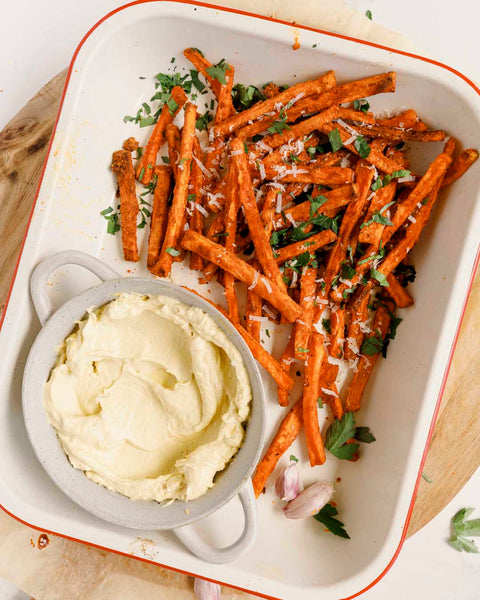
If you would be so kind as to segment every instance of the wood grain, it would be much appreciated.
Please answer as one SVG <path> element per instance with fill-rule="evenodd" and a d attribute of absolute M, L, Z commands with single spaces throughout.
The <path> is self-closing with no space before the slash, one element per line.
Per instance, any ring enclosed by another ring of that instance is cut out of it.
<path fill-rule="evenodd" d="M 408 533 L 412 535 L 427 523 L 453 498 L 475 471 L 480 463 L 480 369 L 475 368 L 480 362 L 480 277 L 477 276 L 469 301 L 465 318 L 442 404 L 440 416 L 437 423 L 424 470 L 433 483 L 421 482 Z M 48 144 L 52 131 L 66 75 L 65 70 L 43 87 L 12 120 L 0 134 L 0 237 L 2 248 L 0 255 L 0 312 L 3 308 L 36 192 Z"/>

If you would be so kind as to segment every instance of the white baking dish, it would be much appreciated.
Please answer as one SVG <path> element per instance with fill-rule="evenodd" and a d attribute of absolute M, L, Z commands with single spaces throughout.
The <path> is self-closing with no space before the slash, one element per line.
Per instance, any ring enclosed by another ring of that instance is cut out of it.
<path fill-rule="evenodd" d="M 28 281 L 34 265 L 51 253 L 68 248 L 79 249 L 100 257 L 122 274 L 146 275 L 143 267 L 122 263 L 117 240 L 108 234 L 99 212 L 113 201 L 114 185 L 108 168 L 111 154 L 128 135 L 147 136 L 147 132 L 122 123 L 123 115 L 134 113 L 141 102 L 151 97 L 152 75 L 169 67 L 172 55 L 179 60 L 184 46 L 200 47 L 213 61 L 225 58 L 235 64 L 237 81 L 259 84 L 271 80 L 293 83 L 333 68 L 341 81 L 393 69 L 398 73 L 397 94 L 378 97 L 371 102 L 375 110 L 413 107 L 433 126 L 442 126 L 468 146 L 475 146 L 480 138 L 479 91 L 462 76 L 445 67 L 426 60 L 365 43 L 221 9 L 184 3 L 159 1 L 134 4 L 111 13 L 86 36 L 73 59 L 56 132 L 0 335 L 0 397 L 0 499 L 5 511 L 34 526 L 126 554 L 138 554 L 158 564 L 223 582 L 264 596 L 292 600 L 330 600 L 354 596 L 377 580 L 396 557 L 405 535 L 424 456 L 474 269 L 480 240 L 479 169 L 474 167 L 458 184 L 445 192 L 433 219 L 413 256 L 419 275 L 412 289 L 417 304 L 408 310 L 389 351 L 389 359 L 380 363 L 367 393 L 368 401 L 358 417 L 359 424 L 370 426 L 377 439 L 356 464 L 328 460 L 326 466 L 304 469 L 304 483 L 340 477 L 335 499 L 351 540 L 335 538 L 312 519 L 292 522 L 284 518 L 270 488 L 259 500 L 259 535 L 250 553 L 231 565 L 208 565 L 189 555 L 169 533 L 135 532 L 105 523 L 80 509 L 57 489 L 40 467 L 28 442 L 21 413 L 21 378 L 27 352 L 39 328 L 28 294 Z M 235 539 L 242 527 L 240 507 L 233 500 L 202 525 L 206 539 L 221 546 Z M 97 281 L 72 267 L 59 272 L 51 279 L 51 298 L 56 306 Z M 267 390 L 267 435 L 275 429 L 282 413 L 275 400 L 275 388 L 265 374 Z M 174 273 L 174 281 L 192 285 L 193 276 L 179 266 Z M 439 148 L 421 147 L 418 168 Z M 305 459 L 303 438 L 291 451 Z M 301 48 L 293 52 L 294 35 L 299 33 Z M 150 538 L 149 547 L 135 542 L 136 538 Z"/>

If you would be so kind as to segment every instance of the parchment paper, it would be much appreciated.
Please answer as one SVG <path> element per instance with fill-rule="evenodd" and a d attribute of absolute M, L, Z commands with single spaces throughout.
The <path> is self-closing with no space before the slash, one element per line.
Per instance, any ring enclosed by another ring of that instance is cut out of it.
<path fill-rule="evenodd" d="M 46 535 L 21 524 L 0 510 L 0 576 L 14 583 L 37 600 L 171 600 L 194 600 L 192 578 L 132 559 L 123 557 L 54 536 Z M 418 53 L 417 48 L 404 36 L 381 27 L 339 0 L 209 0 L 213 3 L 264 15 L 376 42 L 380 44 Z M 222 598 L 232 600 L 254 598 L 250 595 L 225 588 L 222 593 Z M 456 357 L 461 353 L 461 348 L 457 348 Z M 469 319 L 467 312 L 464 328 Z M 148 548 L 142 553 L 148 555 Z M 471 293 L 479 293 L 475 288 Z"/>

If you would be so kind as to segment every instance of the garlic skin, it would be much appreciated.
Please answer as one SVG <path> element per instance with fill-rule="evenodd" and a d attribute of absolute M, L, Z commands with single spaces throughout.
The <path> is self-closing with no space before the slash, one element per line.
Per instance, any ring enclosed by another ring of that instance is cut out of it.
<path fill-rule="evenodd" d="M 275 492 L 276 496 L 285 501 L 290 501 L 297 497 L 299 493 L 303 490 L 303 486 L 300 480 L 300 474 L 296 462 L 291 461 L 289 465 L 283 470 L 277 478 L 275 484 Z"/>
<path fill-rule="evenodd" d="M 313 484 L 307 488 L 284 506 L 283 509 L 285 516 L 290 519 L 297 519 L 310 517 L 314 515 L 326 505 L 332 497 L 334 490 L 333 485 L 329 482 L 324 481 Z"/>
<path fill-rule="evenodd" d="M 198 578 L 195 578 L 194 583 L 194 592 L 197 600 L 219 600 L 221 595 L 221 588 L 218 584 Z"/>

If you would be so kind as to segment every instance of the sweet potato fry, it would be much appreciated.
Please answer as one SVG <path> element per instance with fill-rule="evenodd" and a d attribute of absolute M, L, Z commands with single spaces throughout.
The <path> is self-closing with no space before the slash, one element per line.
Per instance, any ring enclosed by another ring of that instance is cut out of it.
<path fill-rule="evenodd" d="M 328 405 L 332 413 L 333 417 L 340 420 L 343 416 L 343 407 L 339 397 L 338 390 L 335 383 L 339 368 L 338 365 L 329 363 L 328 356 L 325 356 L 322 364 L 319 385 L 319 397 L 322 401 L 324 403 Z"/>
<path fill-rule="evenodd" d="M 405 111 L 391 117 L 385 118 L 379 118 L 376 120 L 376 124 L 387 127 L 398 127 L 404 129 L 410 129 L 415 127 L 419 120 L 416 111 L 412 109 L 409 109 Z"/>
<path fill-rule="evenodd" d="M 299 305 L 293 301 L 287 293 L 282 290 L 272 281 L 265 276 L 260 275 L 257 271 L 230 251 L 195 232 L 187 231 L 184 236 L 182 242 L 182 246 L 186 249 L 200 254 L 206 259 L 217 264 L 223 269 L 231 273 L 238 279 L 255 289 L 256 293 L 269 302 L 279 310 L 286 317 L 289 322 L 295 321 L 301 315 L 301 309 Z"/>
<path fill-rule="evenodd" d="M 292 365 L 295 360 L 294 355 L 294 327 L 291 333 L 287 344 L 283 352 L 280 360 L 280 364 L 283 371 L 288 374 L 290 372 Z M 280 406 L 284 407 L 288 406 L 289 400 L 289 390 L 288 390 L 279 386 L 278 391 L 278 399 Z"/>
<path fill-rule="evenodd" d="M 178 176 L 178 166 L 180 155 L 180 143 L 181 137 L 179 128 L 175 124 L 171 123 L 166 127 L 166 137 L 168 150 L 169 162 L 172 169 L 175 181 L 177 180 Z"/>
<path fill-rule="evenodd" d="M 188 200 L 189 198 L 189 209 L 191 213 L 189 216 L 189 226 L 192 230 L 203 233 L 204 217 L 206 216 L 206 212 L 201 203 L 201 190 L 203 186 L 204 178 L 203 173 L 196 161 L 192 161 L 190 186 Z M 196 254 L 190 255 L 190 268 L 193 270 L 202 270 L 204 265 L 203 258 Z M 200 162 L 203 158 L 203 153 L 197 138 L 195 136 L 193 147 L 193 154 Z"/>
<path fill-rule="evenodd" d="M 360 228 L 358 241 L 363 244 L 371 244 L 377 247 L 380 242 L 385 225 L 380 222 L 373 220 L 375 214 L 388 217 L 382 213 L 389 209 L 383 208 L 394 200 L 397 188 L 397 182 L 393 181 L 387 185 L 377 190 L 371 201 L 363 223 Z"/>
<path fill-rule="evenodd" d="M 250 233 L 256 252 L 258 260 L 266 276 L 273 281 L 280 290 L 285 290 L 285 285 L 279 268 L 274 258 L 269 239 L 265 232 L 261 219 L 254 194 L 250 175 L 248 170 L 248 166 L 242 143 L 238 140 L 234 139 L 230 143 L 232 162 L 235 166 L 238 178 L 238 188 L 240 197 L 244 210 Z"/>
<path fill-rule="evenodd" d="M 330 342 L 330 346 L 328 346 L 329 354 L 333 357 L 341 359 L 343 352 L 345 337 L 345 309 L 339 308 L 335 311 L 332 310 L 330 317 L 330 327 L 331 331 Z"/>
<path fill-rule="evenodd" d="M 235 251 L 235 243 L 237 228 L 237 215 L 240 203 L 238 195 L 238 191 L 236 183 L 236 176 L 231 168 L 227 178 L 226 197 L 226 203 L 224 220 L 225 226 L 225 248 L 230 251 Z M 240 321 L 237 298 L 234 284 L 235 280 L 233 274 L 224 272 L 224 282 L 225 292 L 229 314 L 231 319 L 239 323 Z"/>
<path fill-rule="evenodd" d="M 367 356 L 361 356 L 357 366 L 357 371 L 354 375 L 345 401 L 345 410 L 354 412 L 360 409 L 364 391 L 370 375 L 379 356 L 379 353 Z M 391 318 L 389 312 L 384 306 L 380 305 L 376 312 L 372 328 L 373 332 L 370 337 L 380 334 L 383 341 L 390 327 Z"/>
<path fill-rule="evenodd" d="M 148 251 L 147 266 L 152 268 L 157 261 L 167 224 L 168 212 L 168 202 L 171 189 L 172 179 L 172 169 L 167 165 L 155 166 L 155 173 L 157 180 L 154 192 L 153 198 L 149 237 L 148 244 Z"/>
<path fill-rule="evenodd" d="M 373 171 L 363 160 L 358 165 L 356 171 L 357 198 L 355 202 L 348 205 L 339 231 L 339 234 L 334 247 L 330 253 L 325 271 L 325 281 L 326 285 L 325 292 L 328 294 L 332 286 L 333 279 L 337 274 L 340 268 L 341 263 L 346 257 L 348 242 L 354 229 L 362 215 L 370 191 L 370 187 L 373 179 Z"/>
<path fill-rule="evenodd" d="M 431 131 L 418 131 L 411 129 L 405 129 L 393 127 L 388 127 L 381 125 L 374 125 L 364 126 L 360 125 L 356 126 L 356 130 L 361 134 L 368 137 L 378 137 L 389 140 L 393 142 L 409 141 L 428 142 L 434 142 L 443 141 L 446 136 L 445 132 L 441 130 Z"/>
<path fill-rule="evenodd" d="M 322 362 L 325 355 L 323 344 L 323 336 L 316 332 L 312 332 L 310 336 L 309 355 L 306 363 L 303 393 L 303 415 L 310 465 L 314 466 L 323 464 L 326 460 L 324 448 L 319 426 L 317 404 L 319 397 L 319 382 Z"/>
<path fill-rule="evenodd" d="M 283 264 L 288 260 L 297 256 L 305 252 L 309 252 L 312 253 L 319 249 L 324 247 L 336 240 L 337 236 L 330 230 L 325 230 L 313 235 L 306 239 L 278 249 L 275 254 L 275 259 L 278 264 Z"/>
<path fill-rule="evenodd" d="M 369 311 L 368 306 L 370 302 L 370 294 L 368 288 L 364 287 L 359 295 L 355 298 L 349 311 L 350 317 L 347 329 L 347 335 L 344 355 L 347 360 L 354 360 L 358 355 L 365 335 L 364 332 L 368 318 Z"/>
<path fill-rule="evenodd" d="M 206 79 L 210 87 L 217 98 L 218 99 L 220 92 L 221 85 L 220 81 L 212 77 L 206 70 L 214 66 L 210 61 L 209 61 L 195 48 L 186 48 L 183 53 L 184 55 Z"/>
<path fill-rule="evenodd" d="M 341 185 L 351 183 L 353 179 L 353 172 L 350 168 L 334 167 L 325 167 L 305 166 L 295 167 L 294 168 L 286 169 L 275 177 L 276 181 L 294 183 L 292 182 L 310 183 L 331 186 Z"/>
<path fill-rule="evenodd" d="M 317 270 L 313 268 L 309 268 L 302 275 L 300 279 L 300 305 L 303 311 L 301 319 L 297 320 L 294 327 L 294 355 L 296 359 L 305 361 L 308 356 L 309 341 L 313 325 L 314 309 L 314 302 L 315 298 Z"/>
<path fill-rule="evenodd" d="M 324 214 L 333 218 L 340 210 L 354 199 L 355 195 L 353 186 L 349 184 L 327 192 L 322 190 L 320 193 L 327 201 L 319 207 L 317 211 L 313 213 L 313 217 Z M 286 227 L 290 227 L 292 223 L 289 217 L 296 222 L 304 222 L 308 220 L 310 216 L 310 211 L 312 206 L 311 202 L 308 200 L 286 209 L 276 216 L 273 222 L 273 229 L 276 230 Z M 318 197 L 312 191 L 312 198 Z"/>
<path fill-rule="evenodd" d="M 166 128 L 173 120 L 176 115 L 187 101 L 187 96 L 181 87 L 175 86 L 172 90 L 169 101 L 165 103 L 157 122 L 155 125 L 149 140 L 144 149 L 143 154 L 136 169 L 136 178 L 145 185 L 151 181 L 153 174 L 158 152 L 165 141 Z"/>
<path fill-rule="evenodd" d="M 472 165 L 478 158 L 479 154 L 477 150 L 473 149 L 467 149 L 462 151 L 458 157 L 454 159 L 447 172 L 443 181 L 443 186 L 449 185 L 459 179 Z"/>
<path fill-rule="evenodd" d="M 261 323 L 260 319 L 262 319 L 262 300 L 260 296 L 256 294 L 253 289 L 247 289 L 247 303 L 245 315 L 246 325 L 247 330 L 253 338 L 260 342 Z M 259 266 L 258 263 L 254 260 L 253 267 L 258 270 Z"/>
<path fill-rule="evenodd" d="M 264 226 L 265 234 L 269 239 L 273 228 L 273 220 L 275 215 L 275 211 L 276 207 L 277 197 L 280 192 L 277 188 L 272 187 L 268 187 L 261 213 L 261 218 Z"/>
<path fill-rule="evenodd" d="M 117 177 L 120 199 L 121 231 L 124 260 L 136 262 L 139 258 L 138 254 L 137 237 L 137 217 L 139 210 L 138 200 L 136 195 L 135 178 L 131 154 L 128 150 L 118 150 L 113 153 L 111 167 Z"/>
<path fill-rule="evenodd" d="M 334 86 L 336 81 L 334 72 L 331 70 L 317 79 L 297 84 L 281 92 L 277 95 L 255 104 L 252 107 L 233 116 L 219 124 L 214 126 L 212 130 L 212 135 L 216 137 L 231 134 L 241 127 L 267 113 L 274 110 L 278 110 L 278 106 L 283 105 L 288 112 L 288 105 L 297 98 L 321 92 Z"/>
<path fill-rule="evenodd" d="M 406 289 L 400 284 L 395 276 L 391 272 L 387 277 L 387 282 L 390 286 L 385 288 L 388 293 L 398 308 L 406 308 L 414 304 L 414 300 Z"/>
<path fill-rule="evenodd" d="M 258 498 L 263 491 L 267 483 L 268 479 L 281 457 L 296 439 L 302 427 L 303 421 L 303 412 L 302 401 L 300 398 L 282 421 L 276 434 L 270 444 L 265 454 L 257 467 L 252 480 L 255 496 Z"/>
<path fill-rule="evenodd" d="M 225 71 L 226 84 L 220 86 L 218 97 L 218 104 L 214 122 L 215 124 L 219 124 L 231 115 L 235 113 L 235 110 L 233 106 L 231 93 L 234 79 L 234 68 L 229 64 Z"/>
<path fill-rule="evenodd" d="M 194 104 L 188 103 L 185 110 L 185 119 L 182 131 L 180 151 L 180 159 L 178 167 L 178 177 L 175 185 L 171 208 L 170 208 L 167 227 L 161 251 L 157 262 L 154 266 L 152 271 L 156 274 L 164 277 L 169 274 L 175 253 L 179 251 L 176 247 L 181 236 L 188 195 L 188 184 L 190 176 L 190 168 L 192 160 L 193 144 L 195 133 L 195 125 L 197 108 Z"/>

